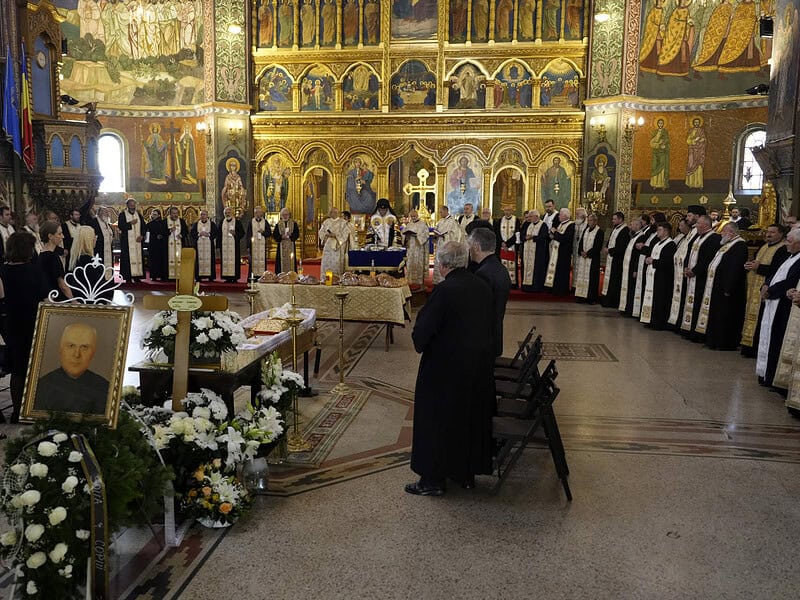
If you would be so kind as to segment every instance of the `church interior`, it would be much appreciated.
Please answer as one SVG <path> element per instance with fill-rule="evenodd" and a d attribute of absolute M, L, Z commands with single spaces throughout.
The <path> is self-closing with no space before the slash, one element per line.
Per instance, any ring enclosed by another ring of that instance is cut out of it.
<path fill-rule="evenodd" d="M 62 224 L 84 206 L 104 207 L 110 233 L 115 301 L 128 293 L 124 343 L 97 345 L 115 358 L 111 387 L 145 397 L 158 377 L 146 371 L 159 309 L 185 316 L 219 295 L 228 310 L 244 318 L 269 309 L 268 325 L 285 318 L 280 360 L 303 377 L 311 397 L 295 397 L 283 426 L 310 446 L 270 461 L 269 487 L 231 527 L 177 526 L 165 499 L 143 524 L 130 517 L 105 535 L 108 564 L 83 554 L 71 588 L 58 553 L 49 566 L 68 597 L 127 598 L 438 598 L 796 598 L 798 585 L 793 554 L 800 532 L 795 514 L 800 491 L 800 411 L 758 374 L 754 358 L 693 344 L 672 332 L 647 329 L 615 309 L 540 292 L 526 294 L 521 264 L 503 320 L 503 357 L 514 357 L 530 330 L 543 341 L 541 369 L 555 359 L 560 393 L 552 406 L 569 468 L 561 472 L 552 429 L 528 437 L 503 478 L 479 474 L 473 490 L 450 485 L 445 498 L 418 498 L 402 492 L 410 480 L 416 380 L 420 359 L 411 336 L 418 316 L 435 291 L 433 252 L 420 285 L 401 295 L 399 318 L 374 318 L 385 308 L 357 291 L 323 300 L 293 283 L 301 272 L 326 280 L 324 226 L 333 209 L 352 214 L 352 244 L 365 247 L 378 200 L 385 197 L 399 220 L 414 212 L 433 234 L 443 207 L 457 217 L 470 205 L 488 220 L 563 209 L 591 213 L 607 239 L 619 211 L 627 222 L 658 213 L 676 235 L 687 214 L 718 214 L 717 231 L 749 214 L 740 234 L 753 261 L 770 226 L 796 224 L 800 205 L 800 0 L 8 0 L 0 14 L 3 120 L 0 138 L 0 207 L 8 207 L 15 229 L 53 213 Z M 290 257 L 279 236 L 264 243 L 267 269 L 296 275 L 278 294 L 266 291 L 250 261 L 257 233 L 236 236 L 235 275 L 193 287 L 192 275 L 124 277 L 118 268 L 128 251 L 119 236 L 132 199 L 147 229 L 153 212 L 175 209 L 189 230 L 198 231 L 202 212 L 221 226 L 230 214 L 248 230 L 260 213 L 277 234 L 287 209 L 299 232 Z M 10 526 L 12 452 L 25 454 L 48 414 L 28 404 L 29 369 L 22 424 L 0 424 L 5 473 L 0 505 Z M 22 541 L 1 538 L 0 595 L 50 598 L 36 567 L 14 568 Z M 184 358 L 173 341 L 166 375 L 174 385 L 188 371 L 189 392 L 201 391 L 188 356 L 195 329 Z M 272 313 L 285 302 L 316 311 L 316 325 L 307 326 Z M 231 411 L 248 406 L 258 389 L 247 384 L 224 398 Z M 8 370 L 2 369 L 0 410 L 11 415 Z M 52 324 L 71 317 L 67 304 L 53 308 Z M 46 346 L 41 304 L 35 344 Z M 167 302 L 171 292 L 191 301 L 188 309 Z M 464 378 L 459 364 L 451 364 L 442 378 Z M 800 394 L 800 353 L 791 372 Z M 796 336 L 777 351 L 795 356 Z M 85 480 L 103 479 L 86 460 Z M 118 393 L 107 425 L 117 427 Z M 31 353 L 30 370 L 50 364 Z M 788 316 L 800 326 L 799 302 Z M 238 366 L 254 349 L 231 358 Z"/>

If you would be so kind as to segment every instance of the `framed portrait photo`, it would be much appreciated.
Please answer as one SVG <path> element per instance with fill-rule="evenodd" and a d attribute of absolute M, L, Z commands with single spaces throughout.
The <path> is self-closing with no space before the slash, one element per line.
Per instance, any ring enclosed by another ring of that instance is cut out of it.
<path fill-rule="evenodd" d="M 48 418 L 51 413 L 58 413 L 76 419 L 104 424 L 112 428 L 116 427 L 121 397 L 122 382 L 131 323 L 132 307 L 97 305 L 61 305 L 41 303 L 38 310 L 31 357 L 26 380 L 21 419 L 29 421 Z"/>

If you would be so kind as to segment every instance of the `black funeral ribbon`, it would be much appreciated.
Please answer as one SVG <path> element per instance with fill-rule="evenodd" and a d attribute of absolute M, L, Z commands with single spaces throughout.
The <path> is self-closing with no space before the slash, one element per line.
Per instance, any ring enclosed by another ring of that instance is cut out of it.
<path fill-rule="evenodd" d="M 75 448 L 82 453 L 81 466 L 90 489 L 91 497 L 90 511 L 91 523 L 91 542 L 92 588 L 91 593 L 94 600 L 109 600 L 108 525 L 106 491 L 100 466 L 84 435 L 72 435 L 72 441 Z"/>

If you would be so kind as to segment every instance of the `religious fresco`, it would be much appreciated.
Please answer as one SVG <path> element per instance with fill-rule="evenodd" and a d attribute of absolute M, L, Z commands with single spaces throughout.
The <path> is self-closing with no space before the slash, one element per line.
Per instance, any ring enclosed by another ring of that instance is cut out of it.
<path fill-rule="evenodd" d="M 422 155 L 414 149 L 410 150 L 389 165 L 389 197 L 394 198 L 394 210 L 399 214 L 405 214 L 412 209 L 420 209 L 420 202 L 424 203 L 424 210 L 431 214 L 435 214 L 436 206 L 435 198 L 436 190 L 436 169 L 434 163 L 428 158 Z M 420 172 L 424 175 L 424 179 L 419 179 Z"/>
<path fill-rule="evenodd" d="M 543 162 L 539 165 L 538 172 L 540 183 L 539 193 L 542 203 L 548 200 L 554 200 L 556 209 L 569 208 L 572 198 L 574 167 L 563 153 L 553 153 L 545 158 Z"/>
<path fill-rule="evenodd" d="M 798 73 L 800 69 L 800 0 L 778 0 L 776 6 L 772 52 L 773 67 L 769 95 L 769 105 L 774 108 L 769 114 L 768 140 L 778 140 L 786 138 L 794 132 L 795 122 L 795 113 L 792 107 L 795 105 L 798 91 Z"/>
<path fill-rule="evenodd" d="M 584 37 L 588 37 L 588 32 L 584 32 L 584 11 L 585 4 L 583 0 L 566 0 L 566 13 L 564 27 L 564 38 L 567 40 L 580 40 Z"/>
<path fill-rule="evenodd" d="M 450 0 L 449 5 L 449 41 L 452 43 L 464 43 L 467 39 L 467 21 L 469 9 L 469 0 Z"/>
<path fill-rule="evenodd" d="M 278 154 L 273 154 L 262 164 L 261 169 L 260 184 L 261 182 L 260 196 L 261 202 L 266 212 L 271 213 L 277 212 L 286 206 L 289 193 L 289 181 L 291 174 L 291 168 L 285 158 Z"/>
<path fill-rule="evenodd" d="M 359 19 L 359 0 L 343 0 L 342 9 L 342 45 L 346 47 L 349 46 L 358 46 L 360 34 Z"/>
<path fill-rule="evenodd" d="M 345 197 L 349 210 L 353 213 L 361 213 L 372 214 L 375 209 L 376 199 L 375 184 L 374 180 L 375 176 L 374 167 L 369 156 L 362 154 L 350 158 L 346 169 L 345 178 Z"/>
<path fill-rule="evenodd" d="M 434 0 L 391 0 L 391 34 L 392 40 L 401 41 L 434 41 L 436 37 L 438 24 L 438 2 Z"/>
<path fill-rule="evenodd" d="M 313 47 L 318 41 L 318 32 L 317 28 L 318 24 L 317 6 L 314 0 L 300 0 L 299 15 L 299 36 L 298 45 L 304 48 Z"/>
<path fill-rule="evenodd" d="M 291 111 L 293 108 L 292 95 L 292 80 L 288 73 L 283 69 L 279 67 L 273 67 L 264 72 L 258 83 L 258 106 L 260 111 Z"/>
<path fill-rule="evenodd" d="M 451 214 L 461 214 L 465 203 L 472 203 L 475 211 L 479 212 L 482 201 L 482 189 L 483 165 L 470 153 L 458 152 L 447 168 L 446 196 L 445 200 Z"/>
<path fill-rule="evenodd" d="M 321 67 L 317 66 L 308 71 L 305 76 L 301 79 L 301 111 L 329 111 L 333 109 L 334 95 L 334 78 L 327 70 Z"/>
<path fill-rule="evenodd" d="M 507 64 L 495 75 L 494 96 L 494 108 L 499 109 L 531 108 L 533 103 L 533 75 L 522 63 L 512 62 Z"/>
<path fill-rule="evenodd" d="M 240 215 L 247 209 L 246 198 L 246 189 L 245 185 L 246 177 L 246 165 L 244 165 L 244 159 L 235 150 L 230 152 L 220 161 L 218 170 L 222 187 L 220 196 L 222 209 L 229 208 L 233 209 L 235 215 Z M 223 172 L 221 168 L 225 168 Z"/>
<path fill-rule="evenodd" d="M 337 24 L 338 20 L 336 0 L 320 0 L 319 6 L 320 16 L 320 20 L 318 37 L 320 46 L 325 47 L 334 47 L 337 42 Z"/>
<path fill-rule="evenodd" d="M 743 94 L 745 90 L 769 75 L 769 41 L 758 36 L 760 12 L 755 0 L 710 0 L 706 2 L 679 0 L 675 3 L 664 0 L 644 0 L 642 15 L 638 93 L 650 98 L 709 97 Z"/>
<path fill-rule="evenodd" d="M 256 27 L 255 40 L 257 47 L 272 47 L 275 43 L 275 18 L 273 0 L 258 0 L 256 11 L 256 16 L 257 22 Z"/>
<path fill-rule="evenodd" d="M 611 203 L 615 197 L 614 192 L 615 188 L 616 168 L 616 158 L 610 151 L 608 144 L 600 144 L 593 153 L 588 156 L 585 162 L 587 166 L 586 173 L 586 191 L 597 192 L 602 193 L 607 203 Z"/>
<path fill-rule="evenodd" d="M 342 87 L 343 93 L 343 108 L 345 111 L 352 110 L 379 110 L 379 94 L 380 86 L 377 76 L 367 67 L 363 65 L 357 65 L 346 74 L 344 78 Z"/>
<path fill-rule="evenodd" d="M 475 42 L 486 42 L 489 38 L 489 0 L 479 0 L 473 1 L 472 8 L 471 35 L 471 40 Z"/>
<path fill-rule="evenodd" d="M 514 4 L 513 0 L 496 0 L 495 11 L 495 32 L 494 39 L 498 42 L 507 42 L 512 40 L 514 29 Z"/>
<path fill-rule="evenodd" d="M 612 17 L 607 21 L 600 23 L 594 21 L 591 39 L 591 76 L 589 82 L 588 96 L 592 98 L 622 94 L 622 75 L 623 47 L 625 35 L 625 19 L 621 17 L 625 12 L 626 5 L 625 0 L 605 0 L 603 6 Z"/>
<path fill-rule="evenodd" d="M 294 7 L 293 0 L 277 0 L 276 9 L 277 17 L 275 20 L 276 27 L 275 32 L 278 48 L 291 48 L 295 42 L 294 37 Z"/>
<path fill-rule="evenodd" d="M 313 167 L 307 172 L 303 184 L 303 200 L 304 211 L 303 220 L 306 230 L 306 236 L 312 235 L 316 240 L 319 224 L 323 221 L 332 205 L 332 180 L 329 172 L 321 167 Z"/>
<path fill-rule="evenodd" d="M 450 77 L 448 108 L 453 109 L 484 109 L 486 104 L 486 78 L 476 66 L 468 63 L 461 66 Z"/>
<path fill-rule="evenodd" d="M 561 37 L 562 5 L 561 0 L 542 0 L 542 24 L 541 39 L 544 41 L 558 41 Z"/>
<path fill-rule="evenodd" d="M 736 158 L 736 145 L 746 123 L 763 122 L 767 116 L 767 108 L 756 108 L 720 110 L 697 112 L 672 112 L 644 113 L 645 124 L 634 133 L 633 144 L 632 185 L 639 202 L 646 206 L 651 204 L 654 197 L 660 204 L 683 206 L 698 202 L 702 195 L 715 206 L 721 206 L 722 199 L 727 195 Z"/>
<path fill-rule="evenodd" d="M 61 28 L 68 45 L 68 56 L 63 60 L 61 90 L 83 102 L 97 101 L 109 104 L 158 106 L 195 104 L 204 101 L 203 66 L 203 21 L 202 0 L 135 0 L 121 1 L 93 0 L 52 0 L 60 15 L 64 17 Z"/>
<path fill-rule="evenodd" d="M 541 75 L 540 105 L 544 107 L 559 108 L 578 108 L 580 104 L 580 77 L 573 65 L 563 60 L 557 60 L 549 65 Z"/>
<path fill-rule="evenodd" d="M 512 167 L 505 167 L 498 172 L 492 187 L 492 205 L 496 214 L 501 214 L 503 208 L 510 207 L 514 209 L 514 214 L 521 215 L 525 208 L 525 191 L 526 185 L 525 178 L 519 169 Z"/>
<path fill-rule="evenodd" d="M 376 45 L 380 44 L 380 34 L 381 10 L 379 0 L 366 0 L 363 7 L 364 14 L 363 21 L 363 28 L 362 41 L 365 46 Z"/>
<path fill-rule="evenodd" d="M 391 105 L 393 110 L 435 110 L 436 102 L 436 79 L 434 74 L 428 70 L 424 63 L 414 60 L 410 60 L 403 64 L 397 73 L 391 77 Z"/>
<path fill-rule="evenodd" d="M 519 0 L 518 11 L 516 16 L 518 21 L 517 38 L 520 41 L 533 41 L 536 36 L 536 23 L 537 15 L 536 10 L 537 4 L 536 0 Z"/>

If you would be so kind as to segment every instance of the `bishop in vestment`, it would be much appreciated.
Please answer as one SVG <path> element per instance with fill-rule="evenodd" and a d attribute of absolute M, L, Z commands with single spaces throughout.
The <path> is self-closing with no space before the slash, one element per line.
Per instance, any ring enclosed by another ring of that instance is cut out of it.
<path fill-rule="evenodd" d="M 664 329 L 667 325 L 672 296 L 674 263 L 673 258 L 676 251 L 676 245 L 670 236 L 673 227 L 667 222 L 659 222 L 656 227 L 656 234 L 657 238 L 652 246 L 650 253 L 644 260 L 646 266 L 643 298 L 640 318 L 640 322 L 653 329 L 659 330 Z"/>
<path fill-rule="evenodd" d="M 574 239 L 574 223 L 571 219 L 569 210 L 564 208 L 559 211 L 559 223 L 551 228 L 550 233 L 551 242 L 550 243 L 548 268 L 544 286 L 550 289 L 553 294 L 568 294 L 570 287 L 570 276 Z"/>
<path fill-rule="evenodd" d="M 600 260 L 604 237 L 604 232 L 598 227 L 596 214 L 589 214 L 586 219 L 586 224 L 578 245 L 578 257 L 574 273 L 575 296 L 578 302 L 593 304 L 597 301 L 599 293 Z"/>
<path fill-rule="evenodd" d="M 240 220 L 235 218 L 232 207 L 226 207 L 224 210 L 224 217 L 220 222 L 218 227 L 219 233 L 217 244 L 220 251 L 221 275 L 224 281 L 231 283 L 238 281 L 241 276 L 241 240 L 244 236 L 244 230 Z"/>
<path fill-rule="evenodd" d="M 191 240 L 197 252 L 197 259 L 195 265 L 195 276 L 198 281 L 204 278 L 213 282 L 216 278 L 216 263 L 215 250 L 219 235 L 217 226 L 209 217 L 207 210 L 201 210 L 199 220 L 193 224 L 190 233 Z"/>
<path fill-rule="evenodd" d="M 695 331 L 706 283 L 709 265 L 714 258 L 720 246 L 720 235 L 712 231 L 710 218 L 706 215 L 699 216 L 696 225 L 697 233 L 693 240 L 684 265 L 684 274 L 686 278 L 686 291 L 681 324 L 682 334 L 696 342 L 704 342 L 704 334 Z"/>
<path fill-rule="evenodd" d="M 492 347 L 485 342 L 492 338 L 492 293 L 487 284 L 477 276 L 467 271 L 468 251 L 464 242 L 441 243 L 436 268 L 442 271 L 442 282 L 435 288 L 418 314 L 412 334 L 415 350 L 422 354 L 415 389 L 411 469 L 420 476 L 419 481 L 406 486 L 406 492 L 417 495 L 444 495 L 447 477 L 468 487 L 474 484 L 474 475 L 492 473 L 492 420 L 496 407 L 492 383 L 493 356 Z M 452 365 L 458 365 L 459 377 L 452 377 Z"/>
<path fill-rule="evenodd" d="M 118 222 L 118 229 L 120 233 L 120 246 L 121 250 L 120 267 L 120 274 L 126 282 L 139 281 L 144 274 L 142 251 L 142 244 L 144 232 L 144 220 L 142 214 L 136 210 L 136 201 L 130 197 L 126 203 L 126 210 L 119 215 Z"/>
<path fill-rule="evenodd" d="M 610 234 L 607 247 L 603 249 L 603 253 L 606 257 L 605 269 L 601 296 L 603 306 L 610 308 L 618 308 L 622 281 L 623 264 L 627 245 L 630 238 L 630 231 L 624 221 L 624 213 L 617 211 L 612 216 L 612 222 L 613 228 Z"/>
<path fill-rule="evenodd" d="M 350 232 L 348 226 L 340 217 L 338 208 L 333 207 L 329 212 L 329 217 L 324 220 L 319 229 L 319 242 L 322 247 L 323 253 L 321 263 L 321 277 L 325 276 L 326 272 L 330 271 L 337 276 L 343 274 Z"/>
<path fill-rule="evenodd" d="M 736 350 L 741 338 L 746 302 L 746 273 L 744 267 L 748 254 L 746 242 L 740 237 L 738 227 L 732 223 L 728 223 L 721 230 L 721 244 L 709 266 L 698 320 L 695 330 L 698 334 L 705 334 L 705 340 L 709 348 L 719 350 Z"/>
<path fill-rule="evenodd" d="M 547 270 L 549 254 L 549 231 L 544 221 L 540 219 L 540 214 L 538 210 L 534 209 L 527 213 L 525 221 L 522 225 L 520 235 L 522 242 L 521 278 L 522 290 L 528 292 L 543 292 Z"/>
<path fill-rule="evenodd" d="M 424 286 L 424 278 L 428 273 L 429 255 L 428 251 L 429 229 L 426 223 L 419 218 L 418 211 L 414 209 L 409 212 L 409 222 L 403 226 L 402 230 L 406 252 L 406 277 L 411 288 L 416 289 Z"/>
<path fill-rule="evenodd" d="M 264 216 L 263 208 L 260 205 L 255 207 L 253 217 L 248 225 L 247 234 L 247 243 L 250 256 L 249 257 L 248 280 L 251 280 L 254 276 L 258 279 L 268 268 L 268 240 L 270 239 L 272 231 L 270 225 Z"/>
<path fill-rule="evenodd" d="M 276 257 L 276 272 L 281 273 L 297 270 L 297 256 L 295 242 L 300 238 L 300 232 L 297 224 L 291 217 L 291 213 L 286 207 L 280 210 L 280 220 L 273 229 L 272 233 L 273 239 L 277 242 Z"/>

